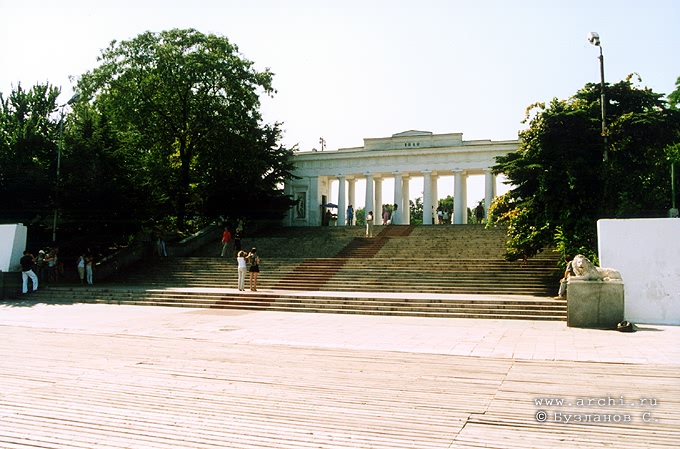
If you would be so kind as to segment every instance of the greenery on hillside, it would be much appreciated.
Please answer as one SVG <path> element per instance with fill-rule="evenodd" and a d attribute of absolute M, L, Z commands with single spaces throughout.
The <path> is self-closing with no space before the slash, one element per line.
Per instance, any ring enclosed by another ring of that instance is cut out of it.
<path fill-rule="evenodd" d="M 667 217 L 672 204 L 671 163 L 680 161 L 678 150 L 680 142 L 680 112 L 663 100 L 663 95 L 634 85 L 630 78 L 606 87 L 607 111 L 606 141 L 601 132 L 600 85 L 588 84 L 568 100 L 555 99 L 549 104 L 535 104 L 527 110 L 528 129 L 520 133 L 520 150 L 497 159 L 496 173 L 504 173 L 515 187 L 505 195 L 497 199 L 491 209 L 491 224 L 504 223 L 509 226 L 508 258 L 514 259 L 530 257 L 548 246 L 556 246 L 563 255 L 583 253 L 597 261 L 596 223 L 598 219 L 613 218 Z"/>
<path fill-rule="evenodd" d="M 0 96 L 0 201 L 3 205 L 0 220 L 24 222 L 44 231 L 52 227 L 53 210 L 58 209 L 60 236 L 80 234 L 89 231 L 130 234 L 150 223 L 174 234 L 190 232 L 220 216 L 243 217 L 247 219 L 279 219 L 293 202 L 279 189 L 283 180 L 291 177 L 293 149 L 281 146 L 281 123 L 264 124 L 260 112 L 260 95 L 274 95 L 273 75 L 269 70 L 257 71 L 228 39 L 191 30 L 174 30 L 157 33 L 144 33 L 129 41 L 113 42 L 100 56 L 99 65 L 79 78 L 76 87 L 79 96 L 66 105 L 58 105 L 59 90 L 47 84 L 24 90 L 20 84 L 6 97 Z"/>

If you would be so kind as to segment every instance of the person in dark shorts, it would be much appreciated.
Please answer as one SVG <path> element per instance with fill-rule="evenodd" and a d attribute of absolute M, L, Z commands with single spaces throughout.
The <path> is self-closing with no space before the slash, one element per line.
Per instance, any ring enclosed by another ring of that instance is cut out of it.
<path fill-rule="evenodd" d="M 254 246 L 249 253 L 246 259 L 249 265 L 250 281 L 250 291 L 257 291 L 257 278 L 260 271 L 259 267 L 260 259 L 257 253 L 257 250 Z"/>

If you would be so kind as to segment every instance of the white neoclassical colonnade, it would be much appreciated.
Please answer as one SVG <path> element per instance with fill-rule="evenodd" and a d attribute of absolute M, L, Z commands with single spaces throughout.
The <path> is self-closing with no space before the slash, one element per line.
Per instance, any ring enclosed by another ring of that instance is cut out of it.
<path fill-rule="evenodd" d="M 298 202 L 285 219 L 285 224 L 291 226 L 317 226 L 322 224 L 323 205 L 332 202 L 331 186 L 334 181 L 338 181 L 337 224 L 341 226 L 346 224 L 346 209 L 349 204 L 356 205 L 356 184 L 358 180 L 365 180 L 365 210 L 373 210 L 376 217 L 380 216 L 383 202 L 383 179 L 392 178 L 394 183 L 393 199 L 397 207 L 391 218 L 394 224 L 409 224 L 410 180 L 416 177 L 423 177 L 423 210 L 435 211 L 440 193 L 445 197 L 452 192 L 437 192 L 437 179 L 443 176 L 453 176 L 453 194 L 454 200 L 453 223 L 459 224 L 467 223 L 467 184 L 469 175 L 485 175 L 485 205 L 489 206 L 496 195 L 496 180 L 490 168 L 496 164 L 495 158 L 517 150 L 519 144 L 518 140 L 506 141 L 494 141 L 486 140 L 462 141 L 462 133 L 438 134 L 422 131 L 408 131 L 386 138 L 366 138 L 363 147 L 324 151 L 298 152 L 294 157 L 296 179 L 287 182 L 284 187 L 285 192 Z"/>

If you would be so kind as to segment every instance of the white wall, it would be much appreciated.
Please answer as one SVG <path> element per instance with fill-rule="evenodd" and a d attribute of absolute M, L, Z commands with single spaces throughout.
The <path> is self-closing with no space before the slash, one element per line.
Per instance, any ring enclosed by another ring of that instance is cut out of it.
<path fill-rule="evenodd" d="M 635 323 L 680 325 L 680 219 L 642 219 L 602 220 L 598 221 L 598 249 L 601 266 L 617 269 L 621 272 L 624 284 L 625 304 L 625 319 Z"/>
<path fill-rule="evenodd" d="M 2 224 L 0 227 L 0 271 L 5 272 L 16 271 L 20 271 L 19 261 L 23 254 L 23 252 L 26 248 L 27 228 L 21 224 Z"/>

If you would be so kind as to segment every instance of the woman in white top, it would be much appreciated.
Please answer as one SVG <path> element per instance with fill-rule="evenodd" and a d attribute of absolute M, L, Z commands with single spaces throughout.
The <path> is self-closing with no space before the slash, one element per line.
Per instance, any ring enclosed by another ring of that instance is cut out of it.
<path fill-rule="evenodd" d="M 246 254 L 245 251 L 239 251 L 237 255 L 238 273 L 238 288 L 240 292 L 245 290 L 244 286 L 244 282 L 247 270 L 246 260 L 245 258 Z"/>
<path fill-rule="evenodd" d="M 77 264 L 77 268 L 80 281 L 81 285 L 82 284 L 84 283 L 85 273 L 85 257 L 84 255 L 80 255 Z"/>

